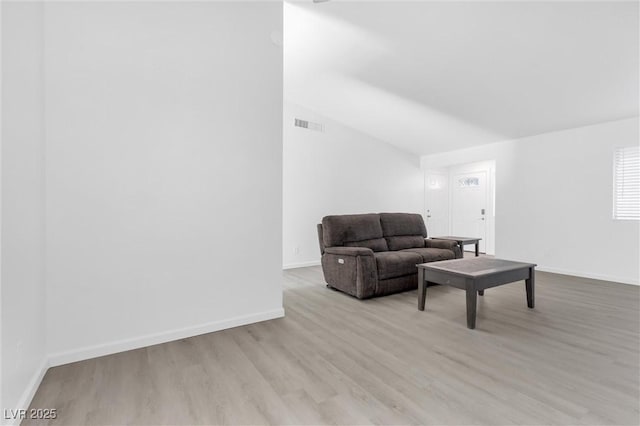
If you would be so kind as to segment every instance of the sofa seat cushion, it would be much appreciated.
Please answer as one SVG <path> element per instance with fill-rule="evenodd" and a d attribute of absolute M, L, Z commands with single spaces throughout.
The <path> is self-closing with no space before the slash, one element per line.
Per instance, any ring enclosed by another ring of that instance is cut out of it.
<path fill-rule="evenodd" d="M 411 248 L 399 251 L 399 253 L 414 253 L 420 256 L 422 261 L 418 263 L 424 263 L 445 260 L 454 259 L 455 255 L 453 251 L 447 249 L 431 248 Z"/>
<path fill-rule="evenodd" d="M 407 251 L 390 251 L 388 252 L 378 252 L 373 254 L 376 260 L 379 281 L 381 280 L 417 273 L 417 269 L 416 265 L 424 262 L 420 254 Z"/>
<path fill-rule="evenodd" d="M 411 248 L 425 248 L 425 238 L 420 235 L 416 235 L 410 236 L 401 236 L 385 237 L 389 250 L 393 251 L 406 249 Z"/>

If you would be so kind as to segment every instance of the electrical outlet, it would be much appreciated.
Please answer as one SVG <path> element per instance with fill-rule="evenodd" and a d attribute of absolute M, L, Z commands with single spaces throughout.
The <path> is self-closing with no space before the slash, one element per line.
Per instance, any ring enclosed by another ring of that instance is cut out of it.
<path fill-rule="evenodd" d="M 298 255 L 300 253 L 300 249 L 299 247 L 295 247 L 294 250 L 294 255 Z"/>

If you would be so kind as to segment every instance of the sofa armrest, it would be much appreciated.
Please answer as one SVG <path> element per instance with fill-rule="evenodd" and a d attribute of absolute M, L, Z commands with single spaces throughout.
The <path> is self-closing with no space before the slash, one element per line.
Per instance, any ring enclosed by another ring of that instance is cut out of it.
<path fill-rule="evenodd" d="M 374 296 L 378 280 L 376 259 L 371 249 L 364 247 L 326 247 L 324 253 L 321 258 L 323 272 L 326 282 L 332 287 L 361 299 Z"/>
<path fill-rule="evenodd" d="M 364 247 L 325 247 L 325 254 L 331 254 L 345 256 L 369 256 L 373 257 L 373 252 L 371 249 Z"/>
<path fill-rule="evenodd" d="M 455 258 L 462 258 L 462 252 L 457 242 L 450 240 L 441 240 L 425 239 L 425 247 L 430 248 L 434 248 L 447 249 L 453 251 L 455 255 Z"/>

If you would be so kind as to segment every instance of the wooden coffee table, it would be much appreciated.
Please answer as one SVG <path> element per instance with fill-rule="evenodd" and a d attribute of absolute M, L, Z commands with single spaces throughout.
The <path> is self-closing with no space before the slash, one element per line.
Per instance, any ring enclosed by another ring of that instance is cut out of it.
<path fill-rule="evenodd" d="M 418 269 L 418 310 L 425 310 L 427 283 L 434 283 L 452 286 L 466 291 L 467 327 L 471 329 L 475 329 L 477 295 L 483 295 L 485 289 L 525 279 L 527 305 L 530 309 L 534 308 L 535 264 L 510 261 L 496 258 L 474 257 L 475 258 L 460 259 L 432 262 L 417 265 Z"/>

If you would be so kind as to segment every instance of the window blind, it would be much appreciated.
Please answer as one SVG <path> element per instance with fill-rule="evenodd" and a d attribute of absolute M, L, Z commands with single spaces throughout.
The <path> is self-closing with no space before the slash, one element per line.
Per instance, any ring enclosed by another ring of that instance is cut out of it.
<path fill-rule="evenodd" d="M 638 146 L 632 146 L 616 149 L 614 156 L 614 204 L 613 215 L 614 219 L 629 220 L 640 220 L 640 151 Z"/>

